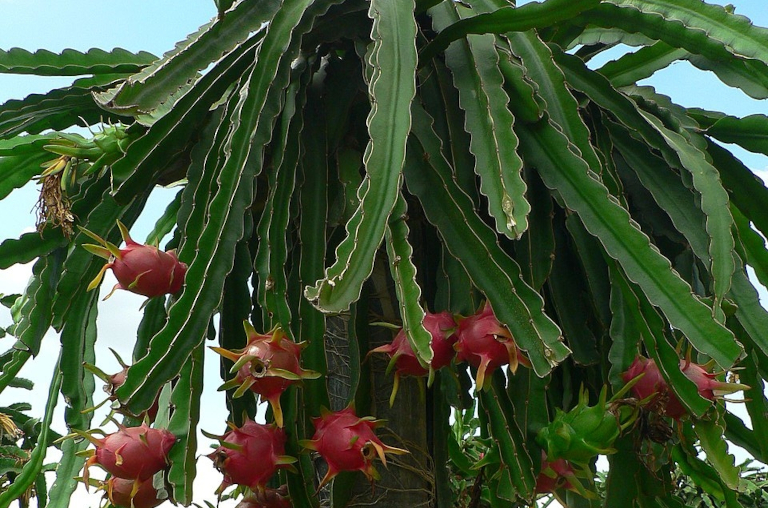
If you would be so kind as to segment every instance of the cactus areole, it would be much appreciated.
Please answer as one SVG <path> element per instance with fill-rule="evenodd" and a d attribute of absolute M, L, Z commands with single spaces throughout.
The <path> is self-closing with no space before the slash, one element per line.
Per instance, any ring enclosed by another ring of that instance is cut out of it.
<path fill-rule="evenodd" d="M 375 435 L 374 429 L 380 424 L 371 417 L 358 417 L 352 407 L 348 407 L 340 411 L 334 412 L 325 411 L 321 417 L 312 419 L 316 430 L 311 441 L 302 441 L 301 445 L 307 449 L 316 451 L 321 455 L 328 465 L 328 470 L 320 484 L 320 488 L 342 471 L 361 471 L 371 483 L 381 477 L 372 463 L 377 456 L 386 467 L 386 453 L 399 454 L 409 453 L 405 450 L 386 445 Z"/>
<path fill-rule="evenodd" d="M 269 480 L 279 468 L 291 468 L 296 459 L 285 455 L 285 448 L 286 436 L 284 431 L 273 424 L 260 424 L 251 420 L 247 420 L 240 428 L 230 424 L 230 431 L 219 437 L 220 445 L 208 456 L 213 462 L 215 467 L 225 476 L 217 492 L 221 492 L 229 486 L 234 484 L 244 486 L 254 490 L 263 489 Z"/>
<path fill-rule="evenodd" d="M 111 290 L 122 289 L 151 298 L 158 296 L 177 293 L 182 288 L 187 268 L 186 264 L 179 261 L 174 250 L 163 252 L 156 246 L 137 243 L 130 236 L 126 227 L 118 221 L 118 225 L 125 244 L 124 249 L 119 249 L 113 244 L 103 239 L 90 231 L 83 229 L 84 233 L 100 243 L 100 245 L 88 244 L 83 245 L 89 252 L 104 258 L 108 261 L 87 288 L 91 290 L 98 287 L 107 269 L 111 269 L 119 283 Z"/>
<path fill-rule="evenodd" d="M 280 397 L 288 387 L 304 379 L 315 379 L 321 375 L 317 372 L 301 369 L 300 364 L 300 356 L 303 346 L 290 340 L 278 326 L 267 334 L 259 334 L 247 320 L 244 324 L 249 343 L 243 349 L 231 350 L 215 347 L 211 348 L 222 356 L 234 362 L 231 373 L 236 373 L 235 377 L 223 384 L 218 390 L 235 389 L 234 397 L 242 396 L 249 389 L 259 395 L 262 400 L 268 401 L 271 407 L 278 427 L 283 427 L 283 420 Z"/>
<path fill-rule="evenodd" d="M 97 447 L 85 465 L 83 477 L 87 485 L 88 479 L 88 470 L 91 465 L 97 464 L 116 477 L 126 479 L 144 481 L 167 466 L 168 453 L 176 441 L 176 436 L 166 429 L 155 429 L 143 424 L 137 427 L 129 427 L 119 426 L 119 430 L 100 439 L 85 433 L 80 433 Z"/>

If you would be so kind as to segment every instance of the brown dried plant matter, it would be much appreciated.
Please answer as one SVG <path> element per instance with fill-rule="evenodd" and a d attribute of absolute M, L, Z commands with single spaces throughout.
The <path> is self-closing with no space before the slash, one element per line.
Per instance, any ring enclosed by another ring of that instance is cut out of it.
<path fill-rule="evenodd" d="M 38 231 L 41 235 L 47 226 L 60 227 L 64 236 L 68 238 L 72 235 L 75 218 L 71 210 L 71 202 L 62 190 L 61 180 L 63 175 L 59 172 L 45 176 L 40 179 L 41 187 L 39 198 L 35 208 L 37 212 L 36 227 Z"/>

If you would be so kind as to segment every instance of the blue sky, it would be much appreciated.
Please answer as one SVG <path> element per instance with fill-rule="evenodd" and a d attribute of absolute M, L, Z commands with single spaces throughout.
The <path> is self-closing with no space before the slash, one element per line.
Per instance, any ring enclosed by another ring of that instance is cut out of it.
<path fill-rule="evenodd" d="M 108 49 L 119 47 L 133 51 L 145 50 L 159 56 L 216 14 L 213 0 L 132 0 L 123 2 L 82 0 L 0 0 L 0 49 L 6 50 L 17 46 L 31 51 L 43 48 L 58 52 L 68 47 L 83 51 L 93 47 Z M 721 84 L 713 75 L 696 70 L 686 63 L 678 63 L 662 71 L 646 82 L 684 106 L 696 106 L 740 116 L 757 113 L 768 114 L 768 101 L 757 101 Z M 101 305 L 99 322 L 100 342 L 99 358 L 105 371 L 119 370 L 117 366 L 105 346 L 116 348 L 124 358 L 129 358 L 143 298 L 119 292 Z M 31 185 L 0 202 L 0 239 L 17 236 L 35 225 L 31 211 L 36 198 L 36 189 Z M 69 84 L 72 79 L 0 75 L 0 103 Z M 31 397 L 39 410 L 56 356 L 43 354 L 21 373 L 36 379 L 40 388 Z M 765 0 L 732 0 L 738 14 L 745 15 L 761 26 L 768 26 L 768 8 Z M 201 494 L 213 490 L 221 478 L 209 466 L 210 460 L 200 459 L 201 480 L 196 486 L 196 502 L 215 501 L 215 496 Z M 21 292 L 29 273 L 29 266 L 5 270 L 0 276 L 0 293 Z M 137 240 L 143 237 L 152 225 L 152 218 L 172 193 L 159 191 L 154 197 L 147 214 L 138 222 L 133 232 Z M 223 404 L 214 393 L 219 382 L 216 361 L 209 356 L 207 379 L 208 400 L 213 407 L 223 408 Z M 768 167 L 768 158 L 736 149 L 737 153 L 747 165 L 764 176 Z M 217 416 L 217 411 L 205 410 L 201 426 L 210 432 L 222 432 L 223 419 Z M 80 491 L 72 506 L 98 506 L 98 496 L 87 497 Z M 57 337 L 52 334 L 45 339 L 51 351 L 57 350 Z M 6 316 L 0 314 L 0 327 L 8 323 Z M 59 421 L 63 421 L 63 404 L 59 404 Z M 103 286 L 110 287 L 115 282 L 108 278 Z M 6 395 L 0 397 L 0 404 L 9 402 Z M 8 347 L 8 339 L 0 347 Z M 30 397 L 22 392 L 19 397 Z"/>

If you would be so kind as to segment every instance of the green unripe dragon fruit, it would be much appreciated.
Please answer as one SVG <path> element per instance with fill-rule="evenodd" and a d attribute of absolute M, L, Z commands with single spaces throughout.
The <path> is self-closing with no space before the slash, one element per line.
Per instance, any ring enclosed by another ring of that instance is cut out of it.
<path fill-rule="evenodd" d="M 601 391 L 598 403 L 594 406 L 588 406 L 588 395 L 585 389 L 581 391 L 578 404 L 568 412 L 557 409 L 556 416 L 550 424 L 539 431 L 535 440 L 545 451 L 549 460 L 554 461 L 561 458 L 576 464 L 586 464 L 598 455 L 605 455 L 614 453 L 613 443 L 623 430 L 633 424 L 638 415 L 636 408 L 616 402 L 629 388 L 628 384 L 608 402 L 605 386 Z"/>

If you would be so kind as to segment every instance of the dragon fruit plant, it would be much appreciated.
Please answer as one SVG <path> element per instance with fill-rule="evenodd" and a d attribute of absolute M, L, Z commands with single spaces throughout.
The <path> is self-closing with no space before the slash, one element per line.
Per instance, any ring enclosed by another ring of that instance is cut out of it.
<path fill-rule="evenodd" d="M 138 483 L 134 480 L 120 478 L 113 476 L 104 485 L 105 495 L 113 507 L 118 508 L 154 508 L 163 503 L 166 499 L 158 497 L 158 493 L 153 484 L 153 480 L 151 477 Z"/>
<path fill-rule="evenodd" d="M 285 454 L 286 435 L 282 429 L 273 424 L 260 424 L 248 418 L 240 428 L 229 422 L 230 431 L 221 436 L 210 436 L 219 440 L 220 444 L 208 457 L 213 461 L 214 465 L 225 477 L 217 491 L 219 494 L 230 485 L 239 485 L 247 487 L 255 491 L 264 489 L 266 484 L 278 469 L 282 468 L 293 469 L 292 464 L 297 460 Z"/>
<path fill-rule="evenodd" d="M 428 376 L 428 386 L 431 386 L 435 372 L 441 368 L 450 364 L 455 355 L 454 345 L 458 338 L 455 333 L 456 323 L 452 315 L 446 311 L 438 313 L 427 312 L 423 321 L 423 325 L 431 335 L 430 347 L 433 353 L 433 357 L 428 367 L 423 366 L 411 347 L 404 330 L 400 330 L 391 343 L 376 348 L 367 353 L 385 353 L 391 358 L 386 370 L 387 374 L 394 368 L 395 372 L 392 392 L 390 398 L 390 405 L 392 405 L 399 387 L 399 380 L 401 376 L 423 377 Z"/>
<path fill-rule="evenodd" d="M 281 394 L 290 386 L 304 379 L 317 379 L 321 374 L 300 368 L 300 357 L 304 344 L 291 341 L 279 326 L 265 334 L 259 334 L 247 320 L 244 325 L 248 339 L 247 346 L 238 350 L 228 350 L 217 346 L 210 349 L 235 363 L 229 373 L 236 373 L 235 377 L 220 386 L 219 391 L 235 388 L 234 397 L 242 396 L 249 389 L 259 395 L 261 399 L 269 402 L 278 427 L 283 427 L 283 416 L 280 401 Z"/>
<path fill-rule="evenodd" d="M 94 444 L 97 449 L 86 452 L 90 456 L 85 465 L 83 479 L 87 486 L 90 466 L 99 465 L 113 476 L 124 479 L 133 480 L 138 484 L 164 469 L 168 464 L 168 453 L 176 441 L 176 436 L 166 429 L 159 429 L 151 428 L 145 424 L 137 427 L 128 427 L 118 424 L 119 430 L 102 438 L 95 438 L 91 432 L 76 432 L 76 434 L 86 438 Z"/>
<path fill-rule="evenodd" d="M 613 443 L 623 431 L 634 423 L 638 416 L 636 407 L 621 403 L 620 399 L 632 385 L 626 385 L 611 400 L 607 400 L 607 387 L 601 390 L 598 402 L 595 406 L 588 406 L 588 394 L 585 388 L 581 390 L 578 404 L 568 412 L 557 409 L 556 414 L 552 421 L 537 433 L 536 442 L 545 452 L 550 463 L 561 458 L 568 461 L 573 465 L 585 467 L 595 456 L 615 453 Z"/>
<path fill-rule="evenodd" d="M 97 241 L 101 245 L 89 244 L 82 245 L 86 250 L 108 261 L 88 286 L 88 290 L 92 290 L 99 286 L 107 269 L 111 269 L 118 282 L 113 289 L 105 299 L 109 297 L 116 289 L 123 289 L 150 298 L 167 294 L 174 294 L 181 290 L 188 265 L 179 261 L 174 250 L 163 252 L 156 246 L 137 243 L 131 237 L 125 225 L 118 221 L 118 226 L 126 246 L 122 249 L 84 228 L 80 228 L 85 234 Z"/>
<path fill-rule="evenodd" d="M 320 483 L 318 490 L 342 471 L 361 471 L 371 483 L 381 477 L 372 463 L 377 456 L 386 468 L 386 453 L 405 454 L 409 451 L 385 445 L 375 434 L 374 429 L 382 423 L 370 417 L 358 417 L 351 405 L 344 409 L 336 412 L 324 411 L 320 417 L 312 419 L 316 430 L 311 440 L 303 440 L 299 443 L 306 449 L 315 451 L 321 455 L 328 465 L 328 471 Z"/>
<path fill-rule="evenodd" d="M 622 379 L 626 382 L 637 379 L 631 389 L 633 395 L 639 399 L 649 399 L 648 406 L 664 416 L 670 417 L 678 421 L 687 416 L 688 412 L 666 382 L 654 360 L 640 356 L 637 356 L 627 371 L 622 374 Z M 684 375 L 696 384 L 699 393 L 703 398 L 713 401 L 724 394 L 733 393 L 740 390 L 746 390 L 751 387 L 741 384 L 718 381 L 715 374 L 708 372 L 707 366 L 694 363 L 688 358 L 680 359 L 679 366 Z"/>
<path fill-rule="evenodd" d="M 486 301 L 482 309 L 475 314 L 458 321 L 457 340 L 454 347 L 457 352 L 457 362 L 465 361 L 477 369 L 476 380 L 477 389 L 489 389 L 493 371 L 504 365 L 509 365 L 510 370 L 514 375 L 520 363 L 529 367 L 528 360 L 517 346 L 508 328 L 499 322 L 492 309 L 490 302 Z"/>

